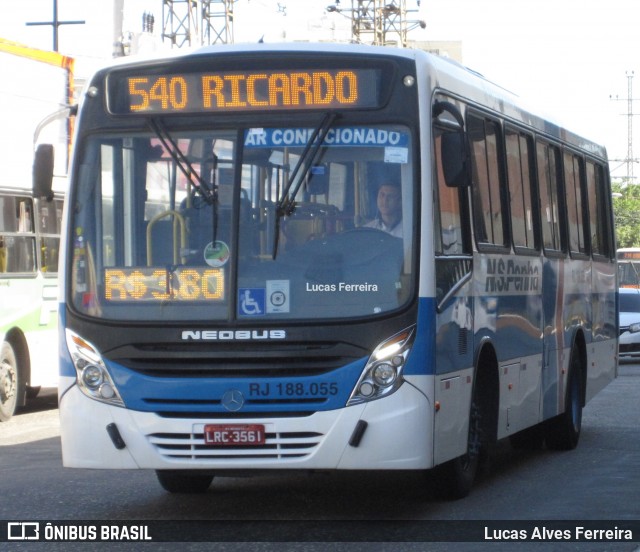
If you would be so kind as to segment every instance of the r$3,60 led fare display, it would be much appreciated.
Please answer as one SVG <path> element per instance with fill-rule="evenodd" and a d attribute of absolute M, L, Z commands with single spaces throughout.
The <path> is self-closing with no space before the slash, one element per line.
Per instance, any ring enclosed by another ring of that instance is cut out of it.
<path fill-rule="evenodd" d="M 224 273 L 222 269 L 179 268 L 172 272 L 158 268 L 110 268 L 105 270 L 105 299 L 109 302 L 130 302 L 193 301 L 224 301 Z"/>
<path fill-rule="evenodd" d="M 128 74 L 120 85 L 111 88 L 116 90 L 111 107 L 112 113 L 131 114 L 243 111 L 271 109 L 295 110 L 337 108 L 345 109 L 377 107 L 379 103 L 378 94 L 378 69 L 341 69 L 337 70 L 302 70 L 227 72 L 191 72 L 158 75 Z"/>

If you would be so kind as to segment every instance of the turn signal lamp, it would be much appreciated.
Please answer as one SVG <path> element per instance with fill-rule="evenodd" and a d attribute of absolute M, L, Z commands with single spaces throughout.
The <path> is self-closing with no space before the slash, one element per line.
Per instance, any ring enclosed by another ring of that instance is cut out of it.
<path fill-rule="evenodd" d="M 118 406 L 125 406 L 99 352 L 96 347 L 67 328 L 66 333 L 67 344 L 76 372 L 77 383 L 80 389 L 85 395 L 95 400 Z"/>

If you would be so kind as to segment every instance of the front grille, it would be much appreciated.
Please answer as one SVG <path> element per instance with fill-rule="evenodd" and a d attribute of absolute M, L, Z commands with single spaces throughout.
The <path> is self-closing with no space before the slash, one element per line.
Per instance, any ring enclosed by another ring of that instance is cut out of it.
<path fill-rule="evenodd" d="M 249 399 L 245 400 L 243 407 L 254 408 L 247 412 L 221 412 L 222 400 L 179 399 L 159 398 L 160 399 L 142 397 L 142 402 L 150 407 L 157 415 L 167 418 L 194 418 L 198 419 L 217 418 L 222 415 L 231 419 L 247 417 L 298 417 L 310 415 L 317 410 L 319 406 L 325 405 L 328 401 L 328 397 L 313 398 Z M 295 411 L 275 412 L 270 411 L 270 408 L 275 408 L 279 406 L 293 406 L 297 407 Z M 182 411 L 180 407 L 193 407 Z M 298 408 L 309 409 L 305 411 L 299 411 Z"/>
<path fill-rule="evenodd" d="M 264 445 L 254 446 L 241 445 L 237 446 L 227 446 L 205 445 L 204 440 L 204 433 L 155 433 L 147 436 L 149 441 L 160 455 L 173 461 L 182 460 L 186 462 L 192 460 L 212 460 L 282 459 L 301 458 L 308 456 L 318 447 L 324 436 L 323 434 L 312 432 L 280 432 L 280 433 L 266 433 L 266 441 Z"/>
<path fill-rule="evenodd" d="M 323 404 L 327 402 L 327 397 L 320 398 L 270 399 L 249 399 L 244 402 L 245 405 L 256 405 L 260 406 L 269 405 L 313 404 Z M 219 406 L 223 403 L 219 400 L 180 399 L 163 399 L 144 398 L 142 399 L 146 404 L 157 405 L 165 405 L 169 406 L 182 405 L 215 406 Z"/>
<path fill-rule="evenodd" d="M 343 407 L 366 363 L 367 354 L 359 347 L 338 342 L 305 344 L 297 343 L 242 344 L 236 343 L 195 344 L 192 349 L 184 344 L 168 345 L 156 348 L 148 344 L 143 346 L 127 345 L 104 353 L 116 385 L 122 381 L 128 382 L 121 390 L 122 399 L 129 409 L 153 413 L 164 418 L 187 419 L 213 419 L 223 416 L 233 419 L 252 417 L 304 417 L 314 413 Z M 242 393 L 242 403 L 237 410 L 229 410 L 223 402 L 226 393 L 232 390 Z"/>
<path fill-rule="evenodd" d="M 275 418 L 294 418 L 307 417 L 313 415 L 316 411 L 274 411 L 246 412 L 222 413 L 218 411 L 214 412 L 186 411 L 172 411 L 158 410 L 153 412 L 159 416 L 164 418 L 179 419 L 217 419 L 234 420 L 252 418 L 268 419 Z"/>
<path fill-rule="evenodd" d="M 160 378 L 192 378 L 267 377 L 271 378 L 321 375 L 341 367 L 367 355 L 366 351 L 358 347 L 341 343 L 329 343 L 305 345 L 297 344 L 274 344 L 264 345 L 228 343 L 204 344 L 197 343 L 188 345 L 180 344 L 135 345 L 123 347 L 104 355 L 110 359 L 142 375 Z"/>

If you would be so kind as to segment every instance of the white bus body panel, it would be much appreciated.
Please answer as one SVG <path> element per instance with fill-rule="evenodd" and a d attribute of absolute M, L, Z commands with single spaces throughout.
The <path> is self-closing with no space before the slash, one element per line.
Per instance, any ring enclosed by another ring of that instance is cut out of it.
<path fill-rule="evenodd" d="M 44 329 L 56 322 L 58 307 L 58 290 L 57 279 L 50 279 L 37 276 L 43 280 L 41 291 L 42 299 L 39 323 L 42 330 L 29 331 L 24 334 L 28 344 L 30 359 L 31 376 L 29 384 L 33 386 L 50 387 L 56 387 L 58 383 L 57 357 L 56 353 L 58 346 L 58 337 L 57 330 L 49 328 Z"/>
<path fill-rule="evenodd" d="M 208 448 L 185 450 L 161 449 L 161 445 L 203 445 L 203 438 L 197 439 L 192 435 L 203 432 L 205 423 L 220 423 L 215 420 L 162 418 L 155 414 L 129 410 L 104 404 L 87 398 L 75 384 L 62 394 L 60 401 L 61 426 L 67 429 L 62 433 L 63 464 L 67 467 L 117 469 L 208 469 L 212 470 L 255 469 L 422 469 L 431 467 L 429 451 L 432 440 L 432 406 L 423 393 L 410 383 L 406 383 L 387 398 L 338 410 L 319 412 L 304 418 L 242 419 L 242 424 L 264 424 L 266 433 L 310 432 L 322 434 L 316 438 L 305 437 L 300 439 L 300 457 L 286 458 L 272 450 Z M 116 449 L 105 429 L 111 422 L 116 425 L 126 445 L 121 451 Z M 348 445 L 357 423 L 362 419 L 369 424 L 358 447 Z M 243 454 L 248 456 L 246 461 L 236 457 Z M 420 387 L 427 387 L 427 382 L 419 382 Z M 268 445 L 279 440 L 269 439 Z M 177 434 L 173 439 L 166 434 Z M 227 418 L 224 423 L 234 423 Z M 292 448 L 281 451 L 290 453 Z"/>
<path fill-rule="evenodd" d="M 617 357 L 618 353 L 618 346 L 617 341 L 607 340 L 591 343 L 588 347 L 588 363 L 586 389 L 586 402 L 588 402 L 601 390 L 617 377 L 617 361 L 615 373 L 608 368 L 611 364 L 611 359 Z"/>
<path fill-rule="evenodd" d="M 435 403 L 438 407 L 435 417 L 434 446 L 434 464 L 439 464 L 466 453 L 468 438 L 469 416 L 473 384 L 473 367 L 465 370 L 438 376 L 435 386 Z"/>
<path fill-rule="evenodd" d="M 499 374 L 500 380 L 500 403 L 498 425 L 498 438 L 502 438 L 536 424 L 541 420 L 542 380 L 542 360 L 539 355 L 512 360 L 500 366 Z"/>

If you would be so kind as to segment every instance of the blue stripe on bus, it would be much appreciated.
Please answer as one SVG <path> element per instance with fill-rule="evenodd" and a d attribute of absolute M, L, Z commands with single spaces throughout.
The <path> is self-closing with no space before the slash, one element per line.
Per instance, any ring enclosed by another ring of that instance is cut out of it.
<path fill-rule="evenodd" d="M 246 401 L 242 409 L 243 413 L 302 411 L 325 411 L 344 407 L 361 375 L 369 357 L 363 358 L 321 375 L 292 377 L 232 377 L 218 378 L 196 377 L 161 377 L 142 374 L 109 360 L 104 360 L 127 407 L 139 411 L 195 412 L 228 413 L 221 403 L 223 395 L 234 388 L 242 393 Z M 433 357 L 435 300 L 431 298 L 420 298 L 417 334 L 404 371 L 406 375 L 434 374 L 434 363 L 427 360 Z M 66 345 L 64 331 L 60 331 L 60 375 L 76 376 Z M 60 328 L 65 328 L 65 315 L 63 307 L 59 313 Z"/>
<path fill-rule="evenodd" d="M 196 377 L 161 377 L 142 374 L 111 361 L 107 361 L 107 366 L 122 397 L 128 408 L 141 411 L 164 412 L 217 413 L 224 414 L 229 412 L 221 403 L 224 395 L 231 390 L 241 391 L 245 401 L 240 412 L 251 413 L 301 411 L 324 411 L 344 408 L 365 367 L 368 357 L 363 358 L 321 375 L 292 377 L 232 377 L 218 378 Z M 435 309 L 435 300 L 422 298 L 420 302 L 418 332 L 405 367 L 405 375 L 434 373 L 433 363 L 426 360 L 433 357 L 434 337 L 433 324 Z"/>
<path fill-rule="evenodd" d="M 156 377 L 138 373 L 114 362 L 107 361 L 107 365 L 122 398 L 128 408 L 141 411 L 161 412 L 210 413 L 229 414 L 229 410 L 222 405 L 223 398 L 228 391 L 236 390 L 243 394 L 244 402 L 241 413 L 251 413 L 299 411 L 325 411 L 344 407 L 367 361 L 366 357 L 325 374 L 302 377 Z"/>
<path fill-rule="evenodd" d="M 63 303 L 59 303 L 58 310 L 58 334 L 59 366 L 59 376 L 76 377 L 76 371 L 74 367 L 67 348 L 65 335 L 66 321 L 65 306 Z"/>
<path fill-rule="evenodd" d="M 435 344 L 435 324 L 436 302 L 434 298 L 423 298 L 419 298 L 418 319 L 416 329 L 416 335 L 412 349 L 408 357 L 404 370 L 404 375 L 431 375 L 435 373 L 435 356 L 434 352 Z"/>

